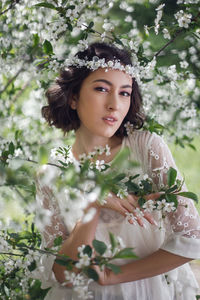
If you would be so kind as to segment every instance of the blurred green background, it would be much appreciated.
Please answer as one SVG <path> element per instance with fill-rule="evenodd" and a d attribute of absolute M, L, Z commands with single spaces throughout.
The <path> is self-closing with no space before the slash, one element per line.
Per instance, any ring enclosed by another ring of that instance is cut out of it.
<path fill-rule="evenodd" d="M 187 187 L 190 191 L 195 193 L 198 195 L 199 201 L 197 205 L 198 210 L 200 213 L 200 137 L 196 136 L 193 143 L 191 143 L 195 146 L 196 150 L 196 151 L 188 147 L 184 148 L 182 148 L 179 146 L 173 145 L 169 145 L 178 168 L 182 176 L 184 176 Z"/>

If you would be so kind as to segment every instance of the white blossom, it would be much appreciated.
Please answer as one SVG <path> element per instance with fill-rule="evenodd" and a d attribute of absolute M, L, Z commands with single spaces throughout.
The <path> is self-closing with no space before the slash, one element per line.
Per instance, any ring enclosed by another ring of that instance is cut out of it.
<path fill-rule="evenodd" d="M 100 171 L 104 170 L 105 168 L 105 161 L 103 160 L 97 160 L 96 163 L 96 169 Z"/>
<path fill-rule="evenodd" d="M 147 25 L 144 25 L 144 30 L 146 35 L 148 36 L 149 34 L 149 29 Z"/>
<path fill-rule="evenodd" d="M 127 188 L 123 188 L 125 189 L 119 189 L 117 193 L 117 197 L 120 197 L 118 198 L 123 199 L 128 196 L 128 193 Z"/>
<path fill-rule="evenodd" d="M 18 157 L 22 155 L 23 153 L 21 149 L 20 148 L 16 148 L 18 149 L 15 149 L 14 153 L 14 157 Z"/>
<path fill-rule="evenodd" d="M 176 18 L 180 27 L 188 28 L 190 23 L 191 23 L 192 15 L 187 13 L 182 10 L 178 11 L 175 15 L 175 19 Z"/>
<path fill-rule="evenodd" d="M 124 126 L 126 129 L 127 134 L 130 135 L 132 134 L 134 130 L 133 125 L 133 123 L 132 125 L 129 121 L 125 123 Z"/>
<path fill-rule="evenodd" d="M 87 254 L 83 254 L 81 251 L 80 256 L 80 257 L 78 261 L 75 265 L 76 267 L 80 269 L 86 266 L 89 266 L 90 264 L 90 259 L 88 255 Z"/>
<path fill-rule="evenodd" d="M 181 61 L 180 64 L 181 68 L 182 68 L 186 69 L 189 65 L 187 61 Z"/>
<path fill-rule="evenodd" d="M 146 201 L 143 205 L 142 207 L 144 210 L 144 212 L 149 212 L 150 213 L 156 208 L 155 203 L 154 201 L 150 199 L 151 200 Z"/>
<path fill-rule="evenodd" d="M 165 28 L 161 31 L 163 32 L 163 37 L 166 39 L 171 39 L 171 36 L 167 28 Z"/>
<path fill-rule="evenodd" d="M 134 9 L 131 5 L 130 7 L 126 1 L 122 1 L 122 3 L 121 1 L 119 7 L 123 10 L 124 10 L 128 12 L 133 12 L 134 10 Z"/>
<path fill-rule="evenodd" d="M 157 36 L 158 32 L 159 28 L 160 28 L 160 24 L 159 23 L 162 17 L 163 13 L 163 9 L 165 5 L 166 4 L 163 4 L 159 5 L 156 9 L 157 13 L 156 17 L 154 21 L 155 25 L 154 30 Z"/>
<path fill-rule="evenodd" d="M 127 17 L 126 15 L 125 22 L 131 23 L 129 22 L 132 22 L 132 17 L 133 16 L 129 15 Z"/>

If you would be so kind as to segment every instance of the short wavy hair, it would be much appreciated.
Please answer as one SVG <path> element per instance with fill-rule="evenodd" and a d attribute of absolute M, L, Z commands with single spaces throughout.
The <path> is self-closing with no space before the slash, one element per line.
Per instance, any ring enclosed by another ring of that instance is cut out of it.
<path fill-rule="evenodd" d="M 79 94 L 84 79 L 93 71 L 85 67 L 71 66 L 65 69 L 60 70 L 60 74 L 53 85 L 46 91 L 46 96 L 48 100 L 48 105 L 42 107 L 42 115 L 46 120 L 50 126 L 54 126 L 63 130 L 64 134 L 71 130 L 77 130 L 80 125 L 80 120 L 76 111 L 71 108 L 72 97 Z M 124 49 L 119 49 L 113 45 L 102 42 L 97 42 L 90 45 L 86 50 L 78 52 L 76 56 L 81 59 L 92 60 L 95 55 L 101 59 L 105 57 L 105 61 L 119 60 L 122 65 L 132 65 L 130 53 Z M 115 135 L 122 137 L 127 135 L 127 133 L 124 124 L 129 121 L 135 129 L 139 129 L 143 127 L 144 121 L 144 115 L 142 107 L 142 99 L 137 82 L 136 82 L 135 78 L 132 78 L 132 89 L 130 107 L 128 112 L 122 123 L 116 132 Z"/>

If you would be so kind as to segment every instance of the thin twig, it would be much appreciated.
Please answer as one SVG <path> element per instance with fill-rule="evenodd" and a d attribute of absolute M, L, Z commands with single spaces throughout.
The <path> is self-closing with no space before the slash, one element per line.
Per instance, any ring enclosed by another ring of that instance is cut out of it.
<path fill-rule="evenodd" d="M 176 38 L 183 32 L 185 31 L 185 28 L 181 28 L 183 29 L 177 31 L 175 34 L 175 36 L 162 47 L 154 56 L 156 57 L 167 47 L 172 43 L 173 43 Z M 191 19 L 191 23 L 192 22 L 196 21 L 199 17 L 200 15 L 200 11 L 195 17 Z"/>
<path fill-rule="evenodd" d="M 176 32 L 176 35 L 162 47 L 154 56 L 156 57 L 167 47 L 172 43 L 173 43 L 178 36 L 184 31 L 184 28 Z"/>
<path fill-rule="evenodd" d="M 32 160 L 28 158 L 29 159 L 23 159 L 19 158 L 22 160 L 34 163 L 35 164 L 40 164 L 36 161 Z M 52 165 L 50 166 L 60 167 L 58 168 L 62 167 L 56 164 L 50 163 L 46 163 L 46 165 Z"/>
<path fill-rule="evenodd" d="M 26 89 L 30 84 L 30 82 L 26 82 L 28 83 L 25 83 L 21 90 L 20 90 L 12 100 L 13 103 L 17 101 L 15 100 L 17 100 L 20 95 L 21 97 L 21 95 Z"/>
<path fill-rule="evenodd" d="M 11 83 L 15 80 L 24 69 L 22 66 L 15 75 L 8 81 L 6 85 L 3 89 L 4 90 L 0 91 L 0 95 L 1 94 L 5 91 L 6 91 L 6 90 Z"/>
<path fill-rule="evenodd" d="M 114 38 L 112 37 L 110 37 L 106 35 L 105 38 L 110 39 L 112 41 L 114 41 Z M 98 31 L 93 29 L 95 33 L 96 33 L 101 36 L 102 34 L 102 33 Z M 81 25 L 87 28 L 89 28 L 87 25 L 83 24 Z"/>
<path fill-rule="evenodd" d="M 18 3 L 19 3 L 20 0 L 15 0 L 15 2 L 12 2 L 8 8 L 1 12 L 0 11 L 0 16 L 4 14 L 11 9 Z"/>
<path fill-rule="evenodd" d="M 15 256 L 24 256 L 24 254 L 17 254 L 4 252 L 0 252 L 0 255 L 4 255 Z"/>

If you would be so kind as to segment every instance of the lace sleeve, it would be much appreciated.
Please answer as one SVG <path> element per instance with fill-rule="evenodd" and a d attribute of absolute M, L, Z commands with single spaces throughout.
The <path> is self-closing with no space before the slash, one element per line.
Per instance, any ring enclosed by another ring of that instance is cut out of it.
<path fill-rule="evenodd" d="M 40 180 L 40 175 L 38 171 L 38 175 L 36 179 L 36 215 L 36 227 L 40 230 L 42 238 L 42 243 L 41 248 L 53 248 L 54 239 L 59 236 L 62 236 L 63 241 L 66 240 L 69 234 L 61 216 L 58 204 L 56 199 L 50 187 L 46 185 Z M 52 270 L 53 265 L 55 260 L 55 256 L 51 255 L 42 255 L 36 269 L 33 273 L 33 278 L 39 279 L 42 283 L 42 288 L 47 288 L 52 286 L 59 285 L 56 279 Z M 48 166 L 45 172 L 47 172 Z"/>
<path fill-rule="evenodd" d="M 41 185 L 39 180 L 36 181 L 37 191 L 36 200 L 38 204 L 38 208 L 39 210 L 37 218 L 40 231 L 41 231 L 42 236 L 43 246 L 46 247 L 51 248 L 53 245 L 54 239 L 59 236 L 62 236 L 63 241 L 64 240 L 68 237 L 69 233 L 68 233 L 65 225 L 62 219 L 57 201 L 52 191 L 49 187 L 45 185 Z M 40 220 L 39 219 L 41 216 L 41 223 L 43 220 L 43 224 L 40 224 Z"/>
<path fill-rule="evenodd" d="M 169 234 L 165 243 L 162 248 L 163 249 L 170 252 L 187 257 L 196 259 L 200 257 L 200 218 L 198 213 L 195 207 L 193 200 L 183 197 L 179 197 L 178 201 L 179 203 L 177 210 L 173 213 L 170 213 L 167 218 L 170 224 L 171 234 Z M 147 166 L 147 172 L 152 179 L 154 183 L 157 190 L 158 190 L 164 185 L 166 185 L 167 179 L 167 172 L 170 166 L 177 169 L 174 161 L 170 151 L 168 147 L 161 137 L 157 136 L 156 134 L 152 134 L 149 139 L 147 149 L 146 161 L 148 161 Z M 180 174 L 178 171 L 178 178 L 182 179 Z M 185 184 L 182 189 L 186 190 Z"/>

